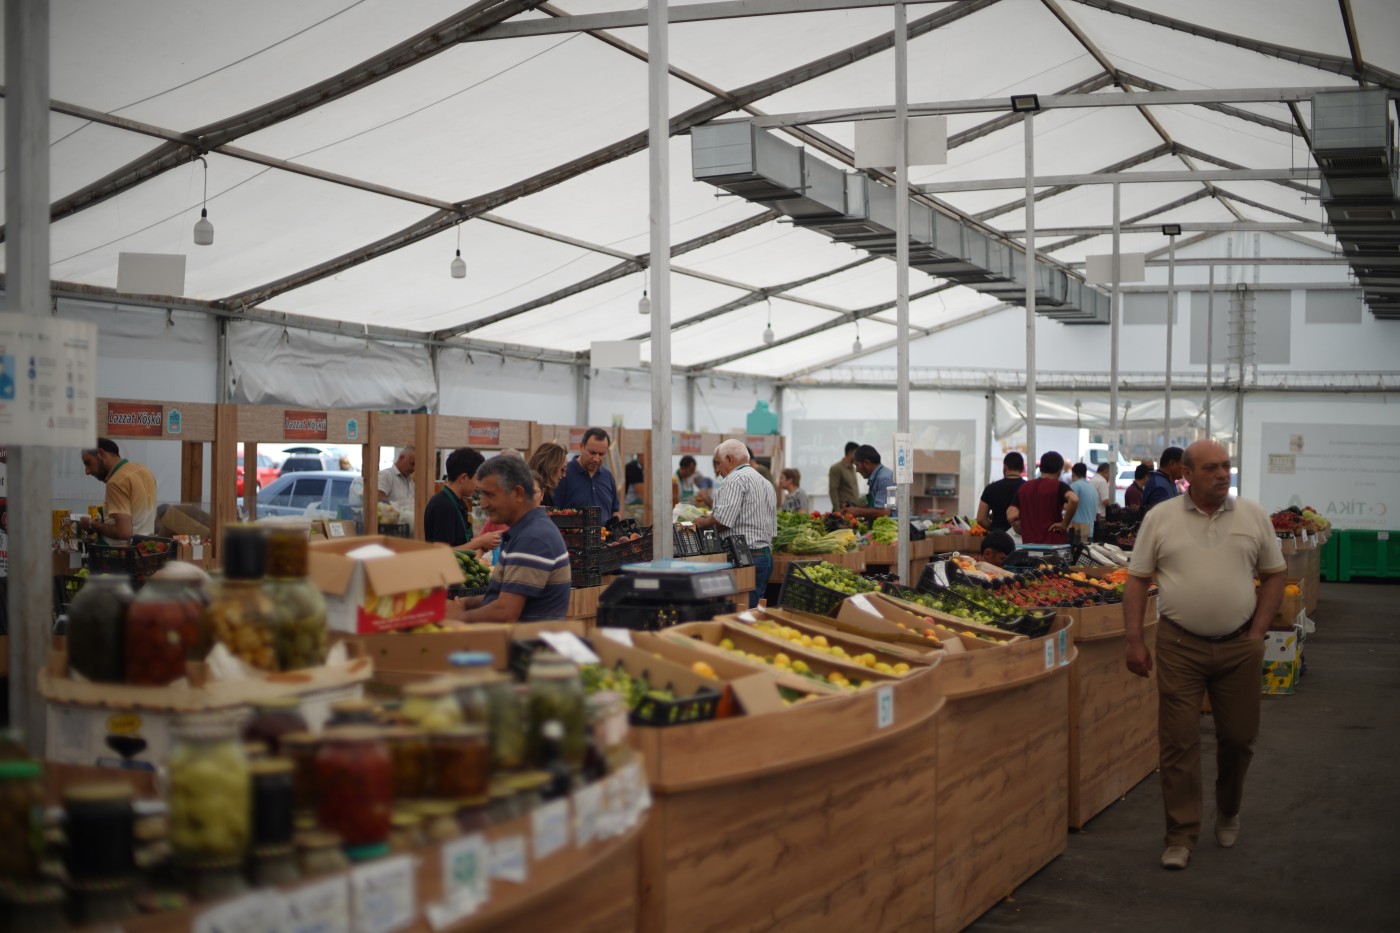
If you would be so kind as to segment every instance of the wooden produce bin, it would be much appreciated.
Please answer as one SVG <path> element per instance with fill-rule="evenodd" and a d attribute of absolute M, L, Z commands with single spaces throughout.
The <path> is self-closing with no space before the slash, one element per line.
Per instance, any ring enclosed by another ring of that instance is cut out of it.
<path fill-rule="evenodd" d="M 933 923 L 937 752 L 942 704 L 937 667 L 881 688 L 807 701 L 779 712 L 665 728 L 633 727 L 629 740 L 645 754 L 653 801 L 643 845 L 640 931 L 728 933 L 743 930 L 927 929 Z M 892 700 L 887 719 L 881 720 L 882 695 Z"/>
<path fill-rule="evenodd" d="M 947 706 L 937 731 L 936 762 L 937 836 L 935 933 L 953 933 L 967 926 L 1067 848 L 1069 745 L 1069 677 L 1076 659 L 1071 620 L 1061 617 L 1048 636 L 947 656 L 937 669 Z"/>
<path fill-rule="evenodd" d="M 774 553 L 773 558 L 773 569 L 768 582 L 772 584 L 781 584 L 785 577 L 788 565 L 794 561 L 820 561 L 835 564 L 851 570 L 856 573 L 862 573 L 866 568 L 866 559 L 864 551 L 857 550 L 840 554 L 823 554 L 801 555 L 786 553 Z"/>
<path fill-rule="evenodd" d="M 366 635 L 331 634 L 334 639 L 348 642 L 374 662 L 373 680 L 376 684 L 393 688 L 426 679 L 449 671 L 448 656 L 459 651 L 481 651 L 493 654 L 495 670 L 507 671 L 510 641 L 538 637 L 539 632 L 569 632 L 584 638 L 592 628 L 580 620 L 562 620 L 552 622 L 510 623 L 481 623 L 470 625 L 468 629 L 418 633 L 396 632 Z"/>

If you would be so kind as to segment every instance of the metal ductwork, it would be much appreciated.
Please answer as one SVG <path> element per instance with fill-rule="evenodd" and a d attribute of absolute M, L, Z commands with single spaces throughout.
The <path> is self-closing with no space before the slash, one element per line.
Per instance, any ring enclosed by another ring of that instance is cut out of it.
<path fill-rule="evenodd" d="M 1328 217 L 1330 231 L 1340 240 L 1341 248 L 1361 286 L 1369 309 L 1378 317 L 1400 319 L 1400 159 L 1397 155 L 1395 122 L 1390 117 L 1388 95 L 1384 89 L 1318 92 L 1313 98 L 1313 155 L 1323 174 L 1321 202 Z"/>
<path fill-rule="evenodd" d="M 862 174 L 845 172 L 817 159 L 807 159 L 804 150 L 745 122 L 698 126 L 691 130 L 693 178 L 788 215 L 794 224 L 820 232 L 837 242 L 893 259 L 897 250 L 894 191 Z M 1025 251 L 911 198 L 909 205 L 910 266 L 937 278 L 974 288 L 1011 304 L 1023 304 L 1026 284 Z M 1037 261 L 1035 272 L 1037 312 L 1065 323 L 1108 324 L 1109 298 L 1056 266 Z"/>

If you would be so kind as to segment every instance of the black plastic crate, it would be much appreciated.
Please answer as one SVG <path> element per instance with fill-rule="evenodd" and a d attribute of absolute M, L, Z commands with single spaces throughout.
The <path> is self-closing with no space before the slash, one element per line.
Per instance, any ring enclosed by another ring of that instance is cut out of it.
<path fill-rule="evenodd" d="M 725 550 L 718 532 L 711 528 L 705 528 L 698 531 L 701 555 L 723 554 Z"/>
<path fill-rule="evenodd" d="M 677 558 L 699 556 L 701 553 L 699 536 L 697 531 L 693 526 L 685 525 L 673 525 L 674 553 Z"/>
<path fill-rule="evenodd" d="M 794 561 L 788 564 L 779 595 L 779 607 L 824 616 L 833 616 L 848 594 L 825 587 L 808 577 L 805 569 L 822 561 Z"/>
<path fill-rule="evenodd" d="M 725 551 L 730 560 L 731 565 L 736 568 L 741 568 L 753 566 L 752 555 L 745 537 L 735 534 L 721 540 Z"/>
<path fill-rule="evenodd" d="M 560 528 L 566 547 L 573 551 L 595 551 L 603 547 L 602 526 L 594 526 L 583 528 Z"/>
<path fill-rule="evenodd" d="M 715 719 L 723 695 L 721 691 L 702 686 L 695 696 L 670 700 L 658 699 L 649 693 L 643 696 L 631 711 L 629 717 L 631 724 L 659 727 L 694 723 Z"/>
<path fill-rule="evenodd" d="M 597 621 L 599 627 L 628 629 L 636 631 L 657 631 L 682 623 L 710 621 L 717 615 L 732 613 L 736 610 L 731 600 L 697 603 L 676 603 L 599 605 Z"/>
<path fill-rule="evenodd" d="M 479 596 L 483 596 L 488 592 L 488 587 L 468 587 L 464 584 L 453 584 L 448 586 L 447 591 L 447 595 L 449 599 L 455 599 Z"/>
<path fill-rule="evenodd" d="M 556 511 L 546 511 L 549 517 L 558 528 L 601 528 L 603 524 L 603 516 L 601 507 L 585 507 L 580 509 L 571 509 L 567 515 Z"/>
<path fill-rule="evenodd" d="M 140 580 L 150 576 L 175 557 L 176 549 L 174 539 L 151 536 L 133 535 L 130 545 L 90 544 L 87 548 L 87 565 L 90 573 L 124 574 Z M 163 549 L 154 552 L 152 543 Z"/>
<path fill-rule="evenodd" d="M 596 569 L 588 570 L 574 566 L 571 573 L 571 587 L 576 588 L 600 587 L 602 574 Z"/>

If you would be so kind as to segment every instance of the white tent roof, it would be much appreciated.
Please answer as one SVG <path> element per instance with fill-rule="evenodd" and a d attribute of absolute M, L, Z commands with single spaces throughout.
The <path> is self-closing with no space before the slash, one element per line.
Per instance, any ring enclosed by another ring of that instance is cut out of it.
<path fill-rule="evenodd" d="M 149 0 L 140 5 L 54 0 L 52 10 L 52 279 L 100 293 L 117 287 L 118 252 L 187 253 L 186 298 L 224 307 L 580 354 L 595 340 L 642 337 L 649 328 L 635 307 L 643 289 L 648 222 L 645 29 L 458 41 L 457 37 L 500 24 L 634 8 L 621 0 L 484 0 L 464 10 L 455 2 Z M 911 5 L 910 101 L 932 101 L 1066 92 L 1122 95 L 1130 90 L 1379 85 L 1400 90 L 1400 5 L 1380 0 L 1332 3 L 1196 0 L 962 0 Z M 894 265 L 777 221 L 763 209 L 691 180 L 689 138 L 671 142 L 674 364 L 781 376 L 849 355 L 857 329 L 867 348 L 893 339 Z M 672 24 L 670 107 L 683 128 L 714 118 L 892 103 L 893 52 L 866 46 L 890 31 L 892 11 L 876 7 Z M 1048 110 L 1035 120 L 1037 174 L 1313 164 L 1295 115 L 1283 104 Z M 1124 184 L 1121 212 L 1125 221 L 1324 220 L 1302 183 Z M 914 183 L 1015 176 L 1023 171 L 1022 126 L 984 114 L 951 117 L 949 164 L 913 171 Z M 1111 193 L 1101 186 L 1072 188 L 1037 203 L 1039 228 L 1108 224 Z M 942 201 L 1001 230 L 1020 231 L 1024 218 L 1020 191 L 947 193 Z M 953 285 L 912 302 L 913 327 L 926 328 L 996 305 L 990 297 Z M 811 152 L 841 164 L 854 138 L 851 123 L 799 130 Z M 1044 253 L 1069 264 L 1109 249 L 1107 236 L 1082 235 L 1040 241 Z M 217 229 L 214 247 L 194 248 L 190 233 L 201 203 L 200 149 L 208 149 L 208 212 Z M 1124 235 L 1123 250 L 1158 250 L 1167 240 L 1156 233 Z M 467 280 L 449 277 L 459 221 Z M 915 272 L 916 295 L 943 283 Z M 760 336 L 769 319 L 780 341 L 765 349 Z M 1327 234 L 1308 233 L 1319 246 L 1336 247 Z M 336 75 L 355 89 L 339 94 Z"/>

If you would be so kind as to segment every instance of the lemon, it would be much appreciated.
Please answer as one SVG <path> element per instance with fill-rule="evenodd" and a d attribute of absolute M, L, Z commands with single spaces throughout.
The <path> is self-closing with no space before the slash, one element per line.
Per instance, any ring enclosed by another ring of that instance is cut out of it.
<path fill-rule="evenodd" d="M 823 648 L 829 647 L 828 641 L 824 636 L 818 635 L 812 638 L 812 642 L 813 646 Z"/>
<path fill-rule="evenodd" d="M 692 672 L 700 676 L 717 681 L 718 677 L 710 665 L 703 661 L 696 661 L 691 666 Z"/>
<path fill-rule="evenodd" d="M 894 673 L 901 675 L 907 674 L 911 668 L 907 663 L 899 662 L 894 665 L 893 668 Z"/>
<path fill-rule="evenodd" d="M 814 647 L 814 641 L 812 637 L 803 634 L 800 638 L 800 644 L 804 647 Z"/>
<path fill-rule="evenodd" d="M 790 668 L 792 663 L 790 658 L 787 655 L 780 652 L 774 657 L 773 664 L 778 667 L 783 668 Z"/>
<path fill-rule="evenodd" d="M 874 669 L 878 672 L 886 674 L 892 674 L 896 672 L 893 667 L 887 663 L 883 662 L 879 662 L 874 665 Z"/>
<path fill-rule="evenodd" d="M 719 646 L 723 649 L 731 651 L 735 649 L 735 644 L 731 639 L 725 638 L 720 641 Z"/>
<path fill-rule="evenodd" d="M 808 664 L 801 660 L 792 661 L 792 671 L 799 674 L 805 674 L 810 673 L 810 668 Z"/>

